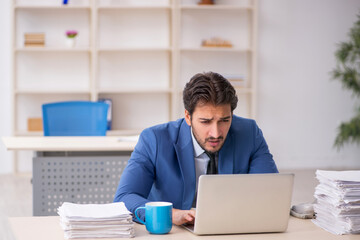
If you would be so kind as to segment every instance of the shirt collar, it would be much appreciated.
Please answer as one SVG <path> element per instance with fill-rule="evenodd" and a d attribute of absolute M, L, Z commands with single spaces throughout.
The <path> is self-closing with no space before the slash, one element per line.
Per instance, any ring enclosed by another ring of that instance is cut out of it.
<path fill-rule="evenodd" d="M 204 150 L 199 144 L 195 138 L 191 127 L 191 132 L 193 145 L 194 151 L 194 157 L 198 157 L 205 152 Z"/>

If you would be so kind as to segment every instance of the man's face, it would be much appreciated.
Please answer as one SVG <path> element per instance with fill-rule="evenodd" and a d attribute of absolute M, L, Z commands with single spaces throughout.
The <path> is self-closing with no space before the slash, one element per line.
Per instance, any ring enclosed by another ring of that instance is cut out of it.
<path fill-rule="evenodd" d="M 230 104 L 220 105 L 216 106 L 210 103 L 201 104 L 198 103 L 191 117 L 189 113 L 186 109 L 185 112 L 185 119 L 188 125 L 192 127 L 192 130 L 195 138 L 201 147 L 205 150 L 212 153 L 218 152 L 220 150 L 224 143 L 230 127 L 231 126 L 232 116 L 231 108 Z"/>

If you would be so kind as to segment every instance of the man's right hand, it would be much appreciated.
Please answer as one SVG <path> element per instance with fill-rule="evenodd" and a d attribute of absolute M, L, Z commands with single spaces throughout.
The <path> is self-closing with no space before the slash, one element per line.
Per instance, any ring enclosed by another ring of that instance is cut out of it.
<path fill-rule="evenodd" d="M 184 210 L 174 209 L 173 207 L 172 214 L 172 218 L 173 224 L 177 225 L 181 225 L 186 223 L 190 224 L 194 224 L 195 216 L 195 210 Z"/>

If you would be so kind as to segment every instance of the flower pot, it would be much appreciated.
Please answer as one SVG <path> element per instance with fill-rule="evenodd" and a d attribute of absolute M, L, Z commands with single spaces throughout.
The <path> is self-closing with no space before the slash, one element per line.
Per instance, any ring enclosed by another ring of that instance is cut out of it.
<path fill-rule="evenodd" d="M 74 38 L 66 38 L 65 45 L 66 43 L 66 46 L 70 48 L 75 47 L 76 41 L 76 39 Z"/>

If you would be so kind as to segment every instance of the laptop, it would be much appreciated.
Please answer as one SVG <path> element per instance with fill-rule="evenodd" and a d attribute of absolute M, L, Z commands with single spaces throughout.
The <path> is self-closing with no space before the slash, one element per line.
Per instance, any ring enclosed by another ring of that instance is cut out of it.
<path fill-rule="evenodd" d="M 272 232 L 283 232 L 287 229 L 291 204 L 294 174 L 232 174 L 228 175 L 204 175 L 200 176 L 199 180 L 195 220 L 194 225 L 182 225 L 188 230 L 198 235 L 223 234 L 253 233 Z"/>

